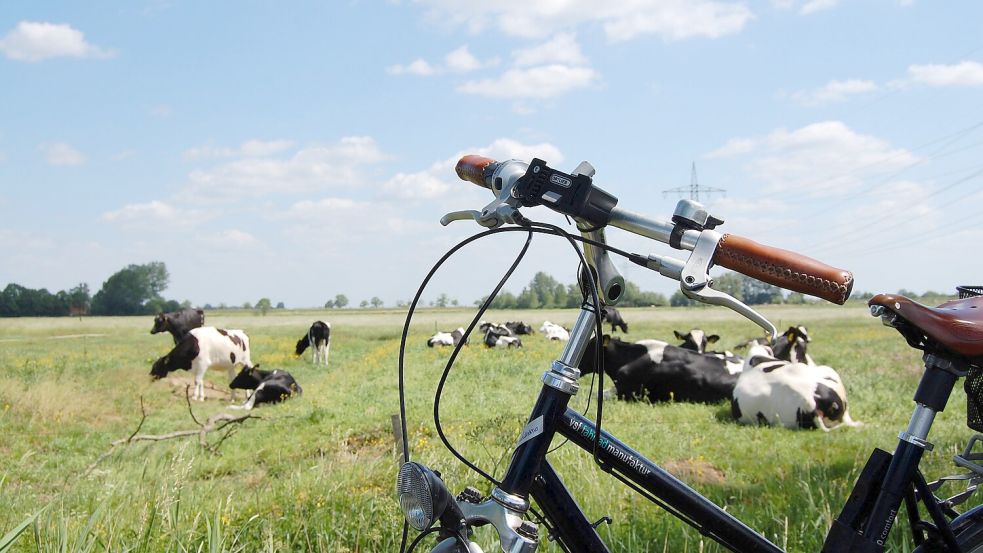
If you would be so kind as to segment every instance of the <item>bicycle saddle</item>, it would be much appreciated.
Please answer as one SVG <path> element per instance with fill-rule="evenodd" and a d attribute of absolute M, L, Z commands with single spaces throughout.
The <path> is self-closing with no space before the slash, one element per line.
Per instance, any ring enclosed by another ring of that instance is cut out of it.
<path fill-rule="evenodd" d="M 971 358 L 983 357 L 983 296 L 948 301 L 934 308 L 927 307 L 901 295 L 887 294 L 879 294 L 868 301 L 869 306 L 880 306 L 894 313 L 928 337 L 953 352 Z"/>

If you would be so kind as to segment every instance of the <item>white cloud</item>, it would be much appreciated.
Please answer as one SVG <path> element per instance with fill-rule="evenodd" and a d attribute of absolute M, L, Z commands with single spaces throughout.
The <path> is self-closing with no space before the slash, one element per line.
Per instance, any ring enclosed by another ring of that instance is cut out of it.
<path fill-rule="evenodd" d="M 575 89 L 589 86 L 599 80 L 599 75 L 590 67 L 575 67 L 559 64 L 522 69 L 511 69 L 496 78 L 470 81 L 458 86 L 457 90 L 461 92 L 496 98 L 507 98 L 511 99 L 524 98 L 544 99 L 558 96 Z"/>
<path fill-rule="evenodd" d="M 560 33 L 547 42 L 530 48 L 519 50 L 513 53 L 515 67 L 528 67 L 554 63 L 575 66 L 588 65 L 588 61 L 582 52 L 574 34 L 570 33 Z"/>
<path fill-rule="evenodd" d="M 210 233 L 200 236 L 201 240 L 207 245 L 213 248 L 224 250 L 228 250 L 251 249 L 261 244 L 259 240 L 251 234 L 247 232 L 235 229 L 220 231 L 221 232 Z"/>
<path fill-rule="evenodd" d="M 834 8 L 839 4 L 839 0 L 810 0 L 804 4 L 800 10 L 801 15 L 807 15 L 821 11 Z"/>
<path fill-rule="evenodd" d="M 431 76 L 449 73 L 465 73 L 472 72 L 485 67 L 496 65 L 499 60 L 493 59 L 481 61 L 470 52 L 466 44 L 444 55 L 443 64 L 433 64 L 423 59 L 419 58 L 407 65 L 393 65 L 386 68 L 387 72 L 394 75 L 400 75 L 407 74 L 421 76 Z"/>
<path fill-rule="evenodd" d="M 710 158 L 724 158 L 737 156 L 750 153 L 757 147 L 757 141 L 753 139 L 739 138 L 730 140 L 721 147 L 708 153 L 703 157 Z"/>
<path fill-rule="evenodd" d="M 345 137 L 335 144 L 304 147 L 288 158 L 262 157 L 248 157 L 236 160 L 208 169 L 195 170 L 189 176 L 188 191 L 207 199 L 222 199 L 253 198 L 271 194 L 310 192 L 341 186 L 358 187 L 366 182 L 365 167 L 382 162 L 388 159 L 371 137 Z"/>
<path fill-rule="evenodd" d="M 595 23 L 602 25 L 609 40 L 616 41 L 629 40 L 642 35 L 657 35 L 669 40 L 680 40 L 699 37 L 714 38 L 739 32 L 754 17 L 744 2 L 704 0 L 631 0 L 601 3 L 591 0 L 576 0 L 541 2 L 530 2 L 526 0 L 500 0 L 496 2 L 475 2 L 465 3 L 458 0 L 421 0 L 429 9 L 428 16 L 437 23 L 455 27 L 466 27 L 473 32 L 481 32 L 490 24 L 507 34 L 530 38 L 557 31 L 574 29 L 580 25 Z"/>
<path fill-rule="evenodd" d="M 735 139 L 727 143 L 741 145 L 737 149 L 750 158 L 747 169 L 752 175 L 765 183 L 767 193 L 803 194 L 809 197 L 842 195 L 850 193 L 870 179 L 881 178 L 917 163 L 921 160 L 907 149 L 893 147 L 879 138 L 855 132 L 840 121 L 827 121 L 809 125 L 793 131 L 779 129 L 760 139 Z M 716 151 L 726 151 L 727 145 Z"/>
<path fill-rule="evenodd" d="M 875 91 L 879 89 L 878 85 L 870 80 L 850 79 L 843 81 L 831 81 L 819 89 L 808 91 L 797 91 L 790 96 L 800 104 L 807 106 L 818 106 L 831 103 L 844 101 L 851 96 Z"/>
<path fill-rule="evenodd" d="M 104 58 L 113 57 L 116 53 L 92 45 L 86 42 L 83 33 L 66 24 L 58 24 L 22 21 L 12 30 L 0 39 L 0 50 L 7 58 L 18 61 L 35 62 L 58 57 L 93 58 Z"/>
<path fill-rule="evenodd" d="M 920 65 L 913 65 L 908 68 L 908 73 L 911 80 L 917 82 L 927 84 L 931 86 L 983 86 L 983 64 L 973 61 L 963 61 L 957 64 L 949 65 L 938 64 Z"/>
<path fill-rule="evenodd" d="M 47 143 L 39 146 L 39 148 L 48 163 L 55 166 L 70 166 L 81 165 L 86 161 L 86 157 L 80 152 L 70 145 L 66 143 Z"/>
<path fill-rule="evenodd" d="M 422 59 L 418 59 L 407 65 L 393 65 L 386 68 L 387 72 L 395 75 L 408 74 L 422 76 L 428 76 L 437 74 L 438 70 Z"/>
<path fill-rule="evenodd" d="M 544 159 L 555 166 L 563 161 L 563 156 L 557 147 L 549 143 L 525 144 L 512 139 L 502 138 L 495 140 L 490 146 L 473 148 L 466 151 L 462 151 L 451 157 L 434 163 L 427 169 L 413 173 L 398 173 L 384 183 L 383 190 L 393 197 L 403 200 L 427 200 L 455 194 L 455 190 L 471 190 L 466 186 L 461 187 L 463 182 L 457 178 L 454 169 L 457 162 L 463 155 L 475 154 L 501 161 L 513 159 L 531 160 L 534 156 Z M 493 199 L 489 195 L 487 201 Z"/>
<path fill-rule="evenodd" d="M 807 15 L 833 8 L 839 5 L 840 0 L 808 0 L 804 2 L 799 2 L 799 0 L 773 0 L 772 5 L 779 9 L 797 9 L 798 13 L 802 15 Z"/>
<path fill-rule="evenodd" d="M 191 228 L 217 215 L 213 213 L 207 216 L 199 210 L 192 210 L 180 209 L 168 203 L 155 200 L 147 203 L 129 204 L 117 210 L 103 213 L 101 220 L 128 228 L 135 228 L 158 229 L 165 228 L 170 230 Z"/>
<path fill-rule="evenodd" d="M 196 147 L 185 151 L 182 157 L 187 160 L 218 158 L 249 157 L 268 157 L 286 151 L 294 146 L 294 142 L 287 140 L 276 140 L 270 141 L 250 140 L 243 143 L 238 147 L 218 147 L 211 145 Z"/>

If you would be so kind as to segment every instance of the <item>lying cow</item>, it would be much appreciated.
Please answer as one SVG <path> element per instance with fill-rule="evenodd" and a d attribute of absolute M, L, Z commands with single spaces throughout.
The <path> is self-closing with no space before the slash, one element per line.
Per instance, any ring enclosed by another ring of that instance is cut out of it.
<path fill-rule="evenodd" d="M 155 317 L 153 327 L 150 332 L 152 334 L 167 332 L 171 333 L 176 345 L 186 336 L 191 329 L 203 326 L 205 318 L 203 310 L 187 308 L 180 311 L 165 313 L 161 312 Z"/>
<path fill-rule="evenodd" d="M 533 334 L 534 330 L 530 325 L 521 321 L 507 321 L 504 326 L 510 330 L 514 335 L 528 335 Z"/>
<path fill-rule="evenodd" d="M 330 345 L 330 332 L 331 328 L 330 324 L 322 321 L 316 321 L 310 327 L 306 335 L 299 340 L 296 345 L 295 354 L 299 357 L 308 347 L 312 347 L 312 363 L 317 364 L 319 361 L 326 365 L 328 364 L 328 356 Z"/>
<path fill-rule="evenodd" d="M 678 331 L 674 331 L 676 338 L 684 342 L 678 346 L 699 353 L 705 353 L 707 345 L 715 343 L 720 339 L 719 335 L 714 334 L 710 335 L 706 335 L 704 331 L 700 329 L 693 329 L 684 335 Z"/>
<path fill-rule="evenodd" d="M 243 367 L 239 374 L 230 382 L 230 388 L 235 389 L 253 390 L 244 404 L 240 406 L 230 406 L 236 409 L 251 409 L 255 406 L 266 403 L 276 403 L 286 400 L 295 394 L 299 396 L 302 395 L 302 389 L 289 372 L 280 370 L 266 371 L 257 367 Z"/>
<path fill-rule="evenodd" d="M 153 364 L 150 374 L 156 380 L 164 377 L 169 373 L 179 369 L 191 371 L 194 376 L 195 386 L 192 400 L 204 401 L 204 376 L 209 368 L 218 368 L 227 370 L 230 383 L 234 379 L 236 365 L 251 366 L 248 336 L 241 330 L 218 329 L 214 327 L 202 327 L 193 329 L 167 354 L 159 359 Z"/>
<path fill-rule="evenodd" d="M 521 348 L 522 344 L 521 339 L 516 336 L 511 336 L 507 328 L 494 325 L 490 325 L 486 331 L 483 342 L 486 347 L 492 347 Z"/>
<path fill-rule="evenodd" d="M 774 357 L 778 359 L 793 362 L 801 362 L 811 365 L 815 365 L 813 360 L 806 351 L 808 343 L 812 341 L 805 326 L 800 325 L 795 327 L 790 327 L 784 334 L 777 336 L 771 345 Z"/>
<path fill-rule="evenodd" d="M 539 330 L 547 340 L 556 341 L 569 341 L 569 330 L 559 325 L 553 323 L 549 321 L 545 321 Z"/>
<path fill-rule="evenodd" d="M 445 332 L 439 331 L 427 340 L 427 347 L 442 346 L 456 346 L 463 338 L 465 330 L 463 328 L 459 328 L 451 332 Z"/>
<path fill-rule="evenodd" d="M 769 347 L 755 343 L 749 349 L 742 372 L 733 391 L 732 414 L 737 421 L 746 424 L 780 425 L 789 428 L 818 428 L 827 431 L 838 425 L 857 426 L 861 424 L 852 420 L 847 409 L 846 390 L 837 372 L 827 366 L 777 360 Z"/>
<path fill-rule="evenodd" d="M 602 338 L 602 353 L 605 373 L 614 381 L 618 398 L 628 400 L 644 398 L 651 402 L 672 401 L 714 403 L 731 398 L 740 370 L 721 356 L 701 354 L 657 340 L 643 340 L 636 343 L 627 342 L 605 335 Z M 596 338 L 592 338 L 588 343 L 579 368 L 583 374 L 596 372 Z"/>
<path fill-rule="evenodd" d="M 613 332 L 619 327 L 623 333 L 628 333 L 628 326 L 617 309 L 613 307 L 607 306 L 603 310 L 603 317 L 605 322 L 610 323 L 612 327 L 611 331 Z"/>

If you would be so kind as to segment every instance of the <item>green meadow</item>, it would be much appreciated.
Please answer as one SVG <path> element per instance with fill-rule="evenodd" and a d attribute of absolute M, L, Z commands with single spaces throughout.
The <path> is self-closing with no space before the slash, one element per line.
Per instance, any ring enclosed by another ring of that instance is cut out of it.
<path fill-rule="evenodd" d="M 117 551 L 275 551 L 390 552 L 398 550 L 403 520 L 394 495 L 395 475 L 401 461 L 390 420 L 398 412 L 397 353 L 405 313 L 393 310 L 274 311 L 265 316 L 249 312 L 208 312 L 207 324 L 247 330 L 254 364 L 291 371 L 303 388 L 303 396 L 279 405 L 256 408 L 249 419 L 207 434 L 204 448 L 197 436 L 111 445 L 134 434 L 158 435 L 195 428 L 211 416 L 230 411 L 227 398 L 192 403 L 193 419 L 180 381 L 150 381 L 149 366 L 173 346 L 169 335 L 149 335 L 152 317 L 112 318 L 0 319 L 0 552 L 11 531 L 23 530 L 9 546 L 11 551 L 57 552 Z M 740 426 L 730 420 L 729 404 L 705 405 L 605 402 L 604 427 L 791 552 L 816 552 L 872 448 L 892 450 L 910 415 L 915 384 L 921 372 L 920 357 L 896 333 L 868 315 L 865 306 L 846 307 L 778 306 L 762 309 L 780 329 L 805 323 L 814 339 L 809 351 L 817 362 L 837 368 L 847 385 L 851 416 L 865 425 L 828 432 Z M 446 384 L 441 411 L 444 430 L 458 451 L 499 478 L 541 385 L 539 378 L 562 348 L 536 335 L 524 337 L 521 351 L 487 350 L 476 339 L 463 351 Z M 598 470 L 589 455 L 568 444 L 552 454 L 553 462 L 592 521 L 608 515 L 614 522 L 599 528 L 615 551 L 691 552 L 724 550 Z M 428 349 L 424 342 L 434 332 L 468 325 L 471 310 L 429 309 L 415 315 L 406 353 L 408 428 L 412 457 L 439 470 L 454 493 L 471 484 L 487 494 L 489 486 L 459 464 L 442 446 L 432 422 L 433 391 L 452 348 Z M 633 339 L 671 339 L 673 331 L 696 327 L 722 335 L 719 350 L 759 335 L 755 326 L 721 308 L 623 309 Z M 965 398 L 959 385 L 930 437 L 936 446 L 922 467 L 929 479 L 957 472 L 951 461 L 972 433 L 965 425 Z M 293 356 L 294 344 L 317 318 L 333 324 L 329 367 Z M 570 326 L 575 310 L 488 312 L 485 320 L 525 320 L 537 328 L 546 319 Z M 891 551 L 911 550 L 902 538 L 907 524 L 899 523 L 892 538 Z M 496 539 L 483 527 L 476 534 L 485 551 L 496 551 Z M 585 379 L 573 405 L 584 411 L 591 380 Z M 207 375 L 218 393 L 224 391 L 224 372 Z M 539 551 L 560 551 L 544 539 Z"/>

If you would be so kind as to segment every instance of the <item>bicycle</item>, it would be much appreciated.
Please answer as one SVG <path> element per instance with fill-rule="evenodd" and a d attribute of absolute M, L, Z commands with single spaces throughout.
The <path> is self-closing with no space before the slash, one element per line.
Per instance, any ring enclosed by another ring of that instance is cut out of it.
<path fill-rule="evenodd" d="M 546 535 L 570 553 L 609 551 L 596 528 L 584 514 L 547 458 L 553 438 L 559 436 L 589 453 L 603 469 L 651 501 L 731 551 L 781 553 L 778 546 L 601 428 L 603 396 L 599 394 L 596 423 L 567 406 L 579 389 L 579 364 L 592 334 L 601 335 L 601 308 L 618 303 L 625 283 L 607 254 L 612 251 L 678 282 L 683 293 L 694 300 L 730 308 L 775 336 L 775 327 L 766 318 L 733 297 L 711 287 L 710 267 L 717 264 L 773 285 L 843 304 L 851 294 L 853 275 L 804 256 L 714 230 L 723 223 L 695 201 L 680 200 L 670 222 L 655 220 L 618 207 L 618 199 L 593 184 L 593 168 L 585 162 L 570 174 L 552 169 L 543 160 L 498 162 L 481 156 L 464 156 L 455 167 L 459 177 L 490 190 L 496 198 L 483 209 L 445 214 L 441 224 L 470 219 L 494 232 L 510 228 L 564 235 L 583 244 L 581 286 L 585 299 L 563 351 L 542 377 L 542 387 L 501 482 L 490 477 L 455 451 L 440 432 L 443 442 L 462 462 L 495 484 L 487 498 L 470 486 L 455 498 L 435 471 L 409 459 L 403 391 L 403 346 L 400 351 L 400 392 L 404 461 L 397 478 L 397 494 L 405 517 L 403 547 L 409 525 L 421 532 L 408 548 L 413 551 L 427 534 L 438 534 L 432 552 L 483 552 L 470 538 L 474 527 L 491 525 L 497 533 L 503 553 L 535 552 L 540 539 L 539 525 L 546 526 Z M 917 467 L 924 452 L 933 449 L 927 437 L 936 415 L 944 409 L 957 379 L 965 376 L 969 401 L 968 426 L 983 433 L 983 288 L 960 288 L 960 298 L 931 309 L 901 296 L 881 294 L 868 301 L 872 314 L 899 331 L 911 346 L 924 351 L 925 370 L 914 396 L 915 408 L 907 429 L 901 432 L 894 454 L 876 448 L 858 477 L 850 495 L 826 536 L 822 552 L 884 552 L 887 536 L 904 504 L 916 552 L 983 552 L 983 505 L 960 514 L 953 507 L 965 501 L 983 479 L 983 455 L 973 451 L 983 435 L 974 435 L 955 463 L 966 470 L 967 491 L 943 501 L 933 494 L 947 477 L 929 484 Z M 610 225 L 666 244 L 691 253 L 687 260 L 625 252 L 606 244 L 604 228 Z M 556 226 L 531 222 L 518 209 L 543 205 L 574 219 L 581 237 L 570 236 Z M 467 334 L 518 263 L 518 258 L 467 329 Z M 922 519 L 917 503 L 922 502 L 929 519 Z M 459 349 L 450 356 L 444 379 Z M 402 334 L 404 341 L 415 299 Z M 541 512 L 531 510 L 531 498 Z M 527 518 L 534 512 L 540 524 Z M 594 348 L 601 367 L 600 348 Z"/>

